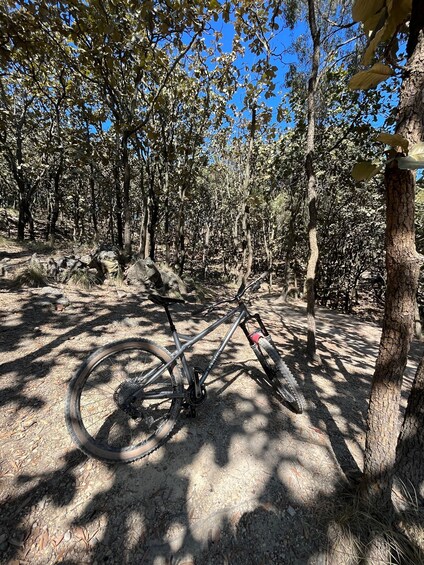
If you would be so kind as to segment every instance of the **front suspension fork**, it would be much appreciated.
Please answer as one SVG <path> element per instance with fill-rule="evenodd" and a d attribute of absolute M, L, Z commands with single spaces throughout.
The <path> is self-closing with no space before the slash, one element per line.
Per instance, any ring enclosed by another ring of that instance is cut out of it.
<path fill-rule="evenodd" d="M 265 337 L 269 342 L 271 339 L 271 337 L 265 326 L 262 321 L 259 314 L 254 314 L 246 318 L 240 325 L 240 326 L 248 341 L 250 346 L 254 349 L 256 348 L 260 338 Z M 248 330 L 246 323 L 255 320 L 258 326 L 253 332 Z"/>

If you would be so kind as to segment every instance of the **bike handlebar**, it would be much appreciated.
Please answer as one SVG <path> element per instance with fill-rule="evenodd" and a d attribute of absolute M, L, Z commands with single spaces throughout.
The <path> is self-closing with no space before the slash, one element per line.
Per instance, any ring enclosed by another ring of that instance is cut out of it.
<path fill-rule="evenodd" d="M 246 287 L 245 287 L 243 283 L 240 288 L 235 297 L 235 299 L 240 299 L 246 292 L 250 290 L 252 292 L 257 291 L 266 278 L 269 276 L 270 272 L 266 271 L 257 279 L 251 283 Z"/>
<path fill-rule="evenodd" d="M 271 271 L 266 271 L 257 279 L 251 283 L 247 287 L 243 282 L 234 297 L 227 299 L 223 299 L 202 308 L 193 312 L 194 315 L 204 313 L 208 314 L 221 304 L 234 302 L 235 301 L 240 301 L 243 295 L 248 291 L 253 292 L 258 290 L 263 282 L 269 275 Z"/>

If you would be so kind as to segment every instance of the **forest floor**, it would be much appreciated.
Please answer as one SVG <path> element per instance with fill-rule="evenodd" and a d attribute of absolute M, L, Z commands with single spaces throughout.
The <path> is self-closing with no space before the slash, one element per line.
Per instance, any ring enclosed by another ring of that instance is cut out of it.
<path fill-rule="evenodd" d="M 110 465 L 88 458 L 76 449 L 67 432 L 64 420 L 64 401 L 68 382 L 73 372 L 93 348 L 130 335 L 153 338 L 164 345 L 172 346 L 162 311 L 130 287 L 101 287 L 88 291 L 68 286 L 61 288 L 70 304 L 59 310 L 43 307 L 42 289 L 0 289 L 1 313 L 0 344 L 0 437 L 2 445 L 0 479 L 0 562 L 7 563 L 53 564 L 114 563 L 166 565 L 171 564 L 325 564 L 333 509 L 346 480 L 361 469 L 367 402 L 381 329 L 358 319 L 323 309 L 317 309 L 318 342 L 323 366 L 309 366 L 305 358 L 305 308 L 303 303 L 284 304 L 277 294 L 263 294 L 253 303 L 271 329 L 274 339 L 297 378 L 307 400 L 306 413 L 298 416 L 280 404 L 267 387 L 259 383 L 259 367 L 241 332 L 237 332 L 210 379 L 207 399 L 194 419 L 181 417 L 172 439 L 149 457 L 129 465 Z M 184 333 L 201 330 L 209 320 L 191 317 L 189 308 L 179 305 L 174 308 L 177 324 Z M 204 366 L 206 356 L 216 348 L 225 328 L 220 328 L 194 349 L 194 364 Z M 414 343 L 405 381 L 405 395 L 424 344 Z"/>

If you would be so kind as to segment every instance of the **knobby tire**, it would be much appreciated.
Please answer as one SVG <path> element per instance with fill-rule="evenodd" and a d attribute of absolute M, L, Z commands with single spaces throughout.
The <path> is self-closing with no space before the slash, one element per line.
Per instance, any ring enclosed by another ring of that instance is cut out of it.
<path fill-rule="evenodd" d="M 74 375 L 69 384 L 65 413 L 67 426 L 73 440 L 83 452 L 90 456 L 110 462 L 131 462 L 150 454 L 166 441 L 175 425 L 182 403 L 182 398 L 153 398 L 139 400 L 129 408 L 125 402 L 135 391 L 140 389 L 143 383 L 143 375 L 154 367 L 168 362 L 171 358 L 171 353 L 164 348 L 144 339 L 127 339 L 108 344 L 94 351 L 84 362 Z M 183 393 L 181 373 L 174 363 L 153 383 L 144 387 L 147 393 L 164 392 L 168 394 Z"/>
<path fill-rule="evenodd" d="M 281 357 L 274 345 L 266 337 L 261 337 L 256 350 L 256 354 L 265 372 L 270 380 L 273 387 L 280 396 L 295 412 L 299 414 L 303 412 L 306 404 L 304 397 L 293 375 Z"/>

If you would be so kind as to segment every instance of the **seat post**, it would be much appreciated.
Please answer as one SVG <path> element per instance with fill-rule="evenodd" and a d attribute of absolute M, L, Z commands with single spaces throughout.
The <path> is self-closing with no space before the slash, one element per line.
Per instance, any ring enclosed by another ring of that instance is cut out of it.
<path fill-rule="evenodd" d="M 170 326 L 171 332 L 176 332 L 176 328 L 174 324 L 169 310 L 168 305 L 165 304 L 164 306 L 168 321 Z"/>

